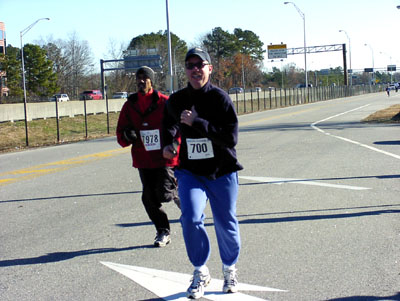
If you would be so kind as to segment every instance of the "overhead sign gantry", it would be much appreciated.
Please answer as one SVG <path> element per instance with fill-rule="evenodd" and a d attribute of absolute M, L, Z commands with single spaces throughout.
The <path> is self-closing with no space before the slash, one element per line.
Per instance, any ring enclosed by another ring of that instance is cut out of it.
<path fill-rule="evenodd" d="M 348 76 L 347 64 L 346 55 L 346 44 L 337 44 L 317 46 L 309 46 L 305 48 L 304 47 L 290 48 L 286 48 L 286 44 L 280 43 L 282 44 L 268 45 L 268 59 L 287 58 L 287 55 L 304 54 L 304 50 L 307 54 L 310 53 L 316 53 L 336 51 L 342 51 L 343 55 L 344 82 L 347 86 L 348 80 L 347 82 Z"/>

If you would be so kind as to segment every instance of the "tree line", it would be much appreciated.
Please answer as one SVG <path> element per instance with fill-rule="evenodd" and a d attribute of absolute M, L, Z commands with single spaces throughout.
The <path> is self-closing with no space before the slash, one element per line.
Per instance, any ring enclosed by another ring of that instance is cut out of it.
<path fill-rule="evenodd" d="M 80 91 L 91 89 L 100 89 L 100 74 L 94 71 L 96 65 L 93 61 L 92 53 L 87 41 L 79 39 L 78 34 L 74 32 L 65 40 L 55 40 L 51 38 L 46 41 L 41 41 L 37 44 L 24 44 L 24 60 L 27 96 L 29 100 L 43 100 L 56 93 L 66 93 L 73 99 L 78 99 Z M 264 71 L 263 61 L 266 51 L 263 43 L 253 31 L 236 28 L 232 33 L 217 27 L 200 38 L 196 46 L 202 47 L 209 52 L 214 68 L 212 79 L 217 85 L 226 90 L 234 86 L 250 89 L 257 87 L 289 88 L 305 81 L 305 75 L 304 70 L 297 68 L 295 64 L 288 64 L 279 69 L 274 67 L 271 73 Z M 125 55 L 127 50 L 136 50 L 140 53 L 144 53 L 148 49 L 156 49 L 161 58 L 161 71 L 156 73 L 156 88 L 160 90 L 167 90 L 168 60 L 167 31 L 160 31 L 134 37 L 127 46 L 110 43 L 109 56 L 113 59 L 122 59 Z M 2 103 L 12 100 L 20 101 L 23 95 L 21 65 L 21 49 L 7 44 L 6 55 L 0 55 L 0 69 L 6 72 L 6 84 L 9 89 L 9 96 L 0 99 Z M 186 84 L 184 68 L 184 57 L 190 45 L 171 32 L 171 55 L 174 74 L 178 83 L 178 88 L 183 88 Z M 120 91 L 135 92 L 134 72 L 122 70 L 106 71 L 105 80 L 109 93 Z M 343 71 L 341 67 L 331 68 L 329 74 L 322 74 L 317 71 L 309 71 L 308 76 L 312 85 L 343 85 Z M 370 82 L 369 74 L 363 72 L 352 82 L 366 84 Z M 389 74 L 376 72 L 375 77 L 382 82 L 390 82 Z M 123 62 L 115 62 L 113 67 L 123 67 Z"/>
<path fill-rule="evenodd" d="M 26 44 L 23 46 L 27 99 L 32 101 L 39 100 L 46 100 L 52 95 L 58 93 L 66 93 L 77 98 L 81 90 L 92 85 L 99 86 L 99 75 L 92 72 L 94 64 L 91 51 L 88 42 L 80 40 L 76 33 L 72 33 L 67 40 L 50 40 L 46 42 L 41 41 L 37 44 Z M 8 102 L 19 101 L 23 98 L 21 49 L 8 44 L 6 50 L 6 54 L 0 56 L 1 70 L 4 70 L 6 74 L 6 85 L 9 89 L 9 97 L 2 97 L 2 102 Z"/>

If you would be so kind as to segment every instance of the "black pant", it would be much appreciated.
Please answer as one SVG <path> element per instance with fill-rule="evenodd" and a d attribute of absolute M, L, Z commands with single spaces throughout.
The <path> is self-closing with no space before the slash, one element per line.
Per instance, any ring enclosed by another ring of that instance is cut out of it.
<path fill-rule="evenodd" d="M 162 207 L 162 203 L 171 201 L 178 198 L 177 187 L 177 183 L 175 178 L 173 169 L 170 167 L 162 167 L 164 168 L 148 169 L 144 169 L 140 168 L 139 171 L 140 178 L 143 186 L 142 201 L 146 211 L 150 219 L 154 224 L 158 232 L 162 230 L 170 230 L 170 226 L 167 214 Z"/>

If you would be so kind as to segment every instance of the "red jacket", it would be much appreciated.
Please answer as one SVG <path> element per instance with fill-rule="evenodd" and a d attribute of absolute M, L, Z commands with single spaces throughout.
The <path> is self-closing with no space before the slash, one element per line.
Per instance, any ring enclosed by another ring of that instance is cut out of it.
<path fill-rule="evenodd" d="M 164 107 L 168 97 L 153 89 L 145 95 L 138 93 L 132 94 L 124 104 L 121 110 L 118 121 L 116 133 L 118 143 L 123 147 L 128 147 L 131 143 L 125 140 L 123 133 L 126 128 L 134 128 L 138 138 L 131 148 L 132 162 L 133 167 L 140 168 L 160 168 L 166 166 L 176 166 L 178 161 L 178 156 L 171 160 L 164 159 L 162 155 L 162 123 Z"/>

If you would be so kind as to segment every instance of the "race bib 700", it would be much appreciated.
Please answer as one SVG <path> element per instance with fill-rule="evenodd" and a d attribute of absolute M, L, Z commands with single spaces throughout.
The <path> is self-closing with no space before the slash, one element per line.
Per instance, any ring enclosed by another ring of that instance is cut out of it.
<path fill-rule="evenodd" d="M 187 145 L 188 159 L 192 160 L 205 159 L 213 158 L 214 156 L 213 150 L 212 143 L 209 139 L 205 138 L 200 138 L 196 139 L 186 139 Z"/>

